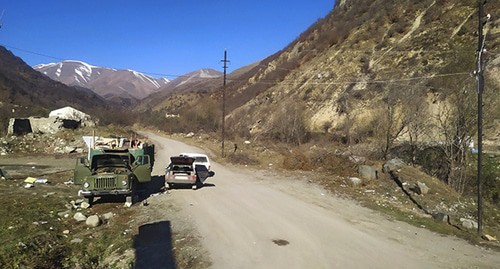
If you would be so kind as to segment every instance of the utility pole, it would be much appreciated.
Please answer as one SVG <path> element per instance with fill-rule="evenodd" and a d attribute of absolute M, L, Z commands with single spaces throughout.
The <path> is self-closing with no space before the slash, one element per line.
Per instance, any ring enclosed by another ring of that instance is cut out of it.
<path fill-rule="evenodd" d="M 484 88 L 484 80 L 483 59 L 483 54 L 485 50 L 485 37 L 483 34 L 483 28 L 484 26 L 490 18 L 489 13 L 485 18 L 484 11 L 484 5 L 486 2 L 486 0 L 479 0 L 478 5 L 478 38 L 477 61 L 477 68 L 475 74 L 476 74 L 477 86 L 478 104 L 477 102 L 478 110 L 478 145 L 477 168 L 477 205 L 478 231 L 477 231 L 480 236 L 482 235 L 483 223 L 482 224 L 483 217 L 483 213 L 482 194 L 483 184 L 481 175 L 482 165 L 482 124 L 482 113 L 483 115 L 482 106 L 482 99 Z"/>
<path fill-rule="evenodd" d="M 3 21 L 2 21 L 5 11 L 5 9 L 4 9 L 1 14 L 0 17 L 0 27 L 1 29 L 3 25 Z"/>
<path fill-rule="evenodd" d="M 224 145 L 225 139 L 225 126 L 226 106 L 226 77 L 227 63 L 229 62 L 227 59 L 227 52 L 225 48 L 224 53 L 224 58 L 222 61 L 224 65 L 223 66 L 224 73 L 223 77 L 223 81 L 222 102 L 222 129 L 221 133 L 222 139 L 221 137 L 222 142 L 221 155 L 224 159 L 225 155 Z"/>

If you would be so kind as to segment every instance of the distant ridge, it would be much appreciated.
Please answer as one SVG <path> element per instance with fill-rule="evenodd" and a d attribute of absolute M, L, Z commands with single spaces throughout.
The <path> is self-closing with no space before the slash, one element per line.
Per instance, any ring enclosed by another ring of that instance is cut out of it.
<path fill-rule="evenodd" d="M 6 131 L 9 118 L 14 117 L 41 116 L 46 116 L 50 110 L 56 109 L 67 106 L 71 106 L 93 116 L 95 112 L 103 110 L 110 105 L 105 99 L 88 89 L 75 86 L 71 87 L 51 79 L 34 70 L 20 58 L 14 55 L 2 46 L 0 46 L 0 88 L 0 133 Z"/>
<path fill-rule="evenodd" d="M 32 68 L 44 74 L 50 78 L 70 86 L 79 86 L 91 89 L 98 94 L 106 99 L 125 104 L 132 104 L 156 91 L 160 88 L 168 84 L 169 80 L 165 78 L 155 78 L 133 70 L 118 70 L 110 68 L 94 66 L 81 61 L 71 60 L 62 61 L 62 62 L 37 65 Z"/>

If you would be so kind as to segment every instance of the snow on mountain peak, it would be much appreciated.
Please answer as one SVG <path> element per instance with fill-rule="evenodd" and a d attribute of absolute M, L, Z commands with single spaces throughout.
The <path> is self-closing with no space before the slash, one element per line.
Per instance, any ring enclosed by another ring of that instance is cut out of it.
<path fill-rule="evenodd" d="M 60 63 L 50 63 L 46 64 L 39 64 L 34 66 L 33 68 L 37 70 L 37 69 L 48 68 L 53 67 L 59 64 Z"/>
<path fill-rule="evenodd" d="M 94 66 L 84 62 L 76 60 L 65 60 L 61 63 L 67 63 L 71 64 L 71 63 L 80 65 L 84 66 L 89 69 L 96 68 L 98 67 L 96 66 Z"/>
<path fill-rule="evenodd" d="M 164 78 L 159 78 L 157 79 L 143 73 L 138 72 L 133 70 L 128 69 L 125 71 L 127 71 L 131 72 L 134 76 L 146 83 L 154 85 L 152 86 L 157 89 L 169 82 L 170 81 Z"/>
<path fill-rule="evenodd" d="M 81 61 L 73 60 L 66 60 L 58 63 L 40 64 L 33 67 L 33 68 L 55 80 L 59 81 L 68 85 L 76 85 L 89 88 L 102 96 L 130 95 L 140 100 L 152 92 L 167 84 L 169 80 L 162 78 L 155 78 L 133 70 L 118 70 L 104 67 L 94 66 Z"/>

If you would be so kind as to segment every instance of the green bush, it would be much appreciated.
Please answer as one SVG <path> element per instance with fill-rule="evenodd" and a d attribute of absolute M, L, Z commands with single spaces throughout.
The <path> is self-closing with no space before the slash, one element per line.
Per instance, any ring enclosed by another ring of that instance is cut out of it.
<path fill-rule="evenodd" d="M 485 200 L 489 202 L 498 206 L 500 205 L 500 156 L 491 155 L 483 154 L 482 163 L 481 177 L 483 184 L 483 196 Z M 472 156 L 472 162 L 470 167 L 468 175 L 471 179 L 472 183 L 477 184 L 477 153 Z M 470 186 L 472 190 L 476 190 L 476 185 Z"/>

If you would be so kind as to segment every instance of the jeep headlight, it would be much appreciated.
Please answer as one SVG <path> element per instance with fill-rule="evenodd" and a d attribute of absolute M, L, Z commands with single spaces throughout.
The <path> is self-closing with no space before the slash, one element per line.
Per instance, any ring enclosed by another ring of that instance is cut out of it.
<path fill-rule="evenodd" d="M 128 183 L 126 180 L 122 180 L 122 186 L 126 186 Z"/>
<path fill-rule="evenodd" d="M 90 184 L 87 182 L 86 181 L 83 185 L 83 186 L 85 189 L 89 188 Z"/>

